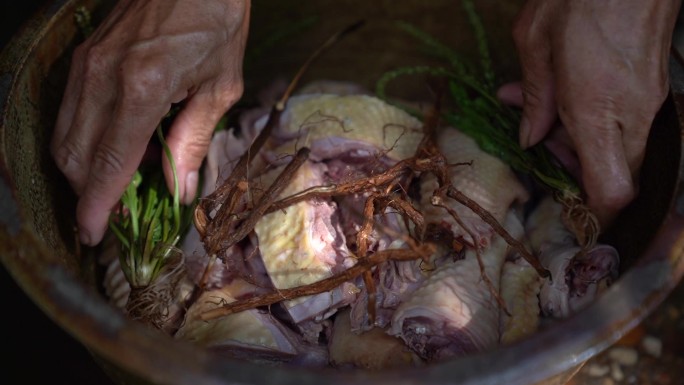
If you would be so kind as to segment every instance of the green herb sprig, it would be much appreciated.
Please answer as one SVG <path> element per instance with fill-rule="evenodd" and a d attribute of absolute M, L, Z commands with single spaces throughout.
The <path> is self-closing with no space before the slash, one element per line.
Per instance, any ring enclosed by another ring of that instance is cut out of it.
<path fill-rule="evenodd" d="M 443 112 L 443 118 L 446 122 L 472 137 L 483 150 L 501 159 L 517 171 L 531 175 L 557 194 L 579 196 L 580 191 L 576 182 L 543 145 L 536 145 L 527 150 L 522 149 L 518 143 L 518 132 L 521 115 L 520 111 L 505 105 L 496 98 L 496 81 L 484 27 L 471 0 L 463 0 L 463 5 L 470 23 L 474 31 L 480 58 L 479 69 L 466 61 L 459 54 L 430 35 L 409 23 L 397 22 L 398 28 L 421 42 L 427 52 L 445 63 L 442 67 L 424 66 L 412 66 L 402 67 L 385 73 L 376 84 L 376 92 L 380 98 L 388 100 L 386 89 L 390 82 L 400 77 L 410 75 L 428 75 L 446 79 L 449 95 L 455 107 Z M 407 110 L 413 114 L 419 115 L 416 110 Z"/>
<path fill-rule="evenodd" d="M 156 131 L 165 154 L 170 163 L 174 178 L 174 194 L 169 193 L 160 167 L 139 168 L 121 198 L 121 208 L 110 217 L 109 227 L 121 243 L 122 252 L 120 257 L 121 267 L 130 285 L 134 288 L 141 288 L 151 285 L 161 274 L 174 255 L 173 251 L 187 229 L 191 222 L 192 207 L 180 205 L 177 171 L 170 150 L 163 137 L 160 125 Z"/>

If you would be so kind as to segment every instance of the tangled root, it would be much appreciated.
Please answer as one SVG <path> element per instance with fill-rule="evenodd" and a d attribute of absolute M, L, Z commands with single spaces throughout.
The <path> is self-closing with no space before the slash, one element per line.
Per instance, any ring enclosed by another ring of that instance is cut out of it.
<path fill-rule="evenodd" d="M 562 219 L 565 225 L 575 236 L 578 243 L 582 248 L 582 250 L 587 250 L 595 246 L 600 232 L 600 226 L 597 218 L 585 204 L 579 196 L 569 191 L 564 191 L 556 195 L 556 200 L 563 205 Z"/>
<path fill-rule="evenodd" d="M 165 271 L 154 281 L 150 285 L 142 287 L 132 287 L 126 306 L 126 312 L 131 319 L 144 323 L 157 329 L 164 330 L 169 328 L 175 318 L 176 312 L 171 310 L 178 304 L 177 290 L 180 282 L 185 275 L 185 270 L 184 257 L 182 251 L 174 247 L 170 250 L 173 255 L 169 259 Z"/>

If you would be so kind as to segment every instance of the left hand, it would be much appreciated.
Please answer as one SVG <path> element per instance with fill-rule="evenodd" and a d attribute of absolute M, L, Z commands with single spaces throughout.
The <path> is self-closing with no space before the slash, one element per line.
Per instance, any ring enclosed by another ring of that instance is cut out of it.
<path fill-rule="evenodd" d="M 199 169 L 208 149 L 215 125 L 228 108 L 240 98 L 243 89 L 242 62 L 249 26 L 250 0 L 119 0 L 108 16 L 88 39 L 74 51 L 70 73 L 51 143 L 51 150 L 56 163 L 79 196 L 76 215 L 82 244 L 98 244 L 106 230 L 109 216 L 139 166 L 151 135 L 172 104 L 184 101 L 184 107 L 174 121 L 166 138 L 177 166 L 180 198 L 187 203 L 193 200 L 197 187 Z M 163 155 L 162 162 L 168 186 L 173 192 L 174 182 L 168 160 Z"/>

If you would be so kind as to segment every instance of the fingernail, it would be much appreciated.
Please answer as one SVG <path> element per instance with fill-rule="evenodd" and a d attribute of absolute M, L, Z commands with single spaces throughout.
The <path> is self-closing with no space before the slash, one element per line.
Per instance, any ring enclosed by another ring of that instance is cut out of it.
<path fill-rule="evenodd" d="M 199 176 L 197 171 L 192 171 L 187 174 L 185 181 L 185 191 L 183 201 L 186 204 L 190 204 L 194 199 L 196 195 Z"/>
<path fill-rule="evenodd" d="M 523 149 L 527 149 L 530 144 L 530 139 L 531 129 L 529 121 L 526 117 L 523 117 L 521 121 L 520 126 L 519 137 L 520 145 Z"/>

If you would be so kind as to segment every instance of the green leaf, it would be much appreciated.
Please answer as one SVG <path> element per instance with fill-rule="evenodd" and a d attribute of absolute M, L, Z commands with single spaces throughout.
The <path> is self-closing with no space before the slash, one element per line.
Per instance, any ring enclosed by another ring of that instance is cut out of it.
<path fill-rule="evenodd" d="M 183 232 L 190 226 L 194 205 L 184 206 L 180 205 L 177 171 L 171 152 L 163 137 L 160 126 L 156 130 L 165 154 L 170 163 L 174 178 L 174 195 L 170 193 L 166 185 L 161 167 L 142 167 L 135 173 L 120 200 L 120 208 L 111 216 L 109 226 L 115 236 L 119 239 L 121 246 L 121 255 L 120 260 L 123 271 L 129 283 L 134 287 L 143 287 L 151 284 L 163 271 L 168 261 L 169 251 L 181 241 Z"/>

